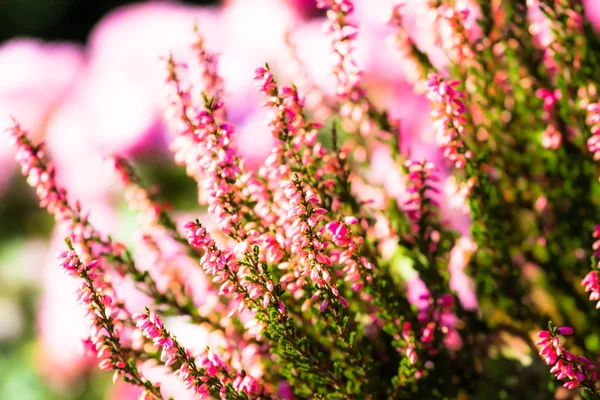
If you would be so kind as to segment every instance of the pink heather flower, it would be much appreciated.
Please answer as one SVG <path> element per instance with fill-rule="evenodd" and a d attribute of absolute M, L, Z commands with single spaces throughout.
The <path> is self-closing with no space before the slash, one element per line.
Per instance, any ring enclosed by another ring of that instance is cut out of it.
<path fill-rule="evenodd" d="M 483 33 L 478 21 L 482 17 L 480 8 L 476 0 L 456 0 L 455 8 L 458 13 L 462 13 L 464 15 L 462 27 L 470 43 L 474 43 L 482 37 Z"/>
<path fill-rule="evenodd" d="M 546 122 L 551 118 L 555 103 L 560 100 L 562 96 L 560 90 L 556 89 L 552 91 L 542 88 L 535 91 L 535 95 L 539 98 L 543 100 L 543 118 Z"/>
<path fill-rule="evenodd" d="M 191 47 L 193 55 L 190 58 L 189 65 L 190 83 L 197 88 L 192 94 L 192 101 L 197 104 L 202 104 L 202 94 L 206 93 L 216 98 L 223 98 L 225 93 L 225 87 L 224 82 L 218 71 L 218 56 L 207 51 L 205 47 L 205 38 L 200 34 L 198 25 L 195 28 L 196 34 L 196 38 Z"/>
<path fill-rule="evenodd" d="M 48 166 L 43 162 L 44 153 L 41 146 L 37 148 L 30 144 L 25 132 L 22 131 L 19 124 L 14 122 L 13 126 L 6 131 L 9 141 L 12 146 L 17 148 L 16 159 L 21 165 L 23 174 L 27 177 L 28 184 L 36 189 L 36 193 L 40 199 L 40 206 L 48 209 L 48 211 L 56 216 L 58 222 L 62 222 L 65 219 L 69 218 L 69 212 L 66 198 L 66 194 L 63 189 L 56 188 L 54 167 Z"/>
<path fill-rule="evenodd" d="M 84 354 L 76 343 L 89 334 L 87 321 L 85 319 L 85 310 L 76 303 L 74 294 L 79 290 L 80 285 L 77 279 L 67 275 L 57 267 L 55 253 L 65 247 L 63 237 L 55 230 L 52 236 L 50 248 L 45 250 L 46 261 L 40 275 L 42 290 L 39 300 L 39 307 L 37 315 L 37 329 L 36 364 L 40 369 L 42 376 L 55 387 L 67 387 L 95 366 L 95 357 L 88 354 Z"/>
<path fill-rule="evenodd" d="M 594 242 L 592 246 L 592 248 L 596 257 L 600 257 L 600 224 L 596 224 L 593 234 Z"/>
<path fill-rule="evenodd" d="M 221 284 L 218 295 L 227 294 L 233 295 L 235 307 L 233 306 L 228 316 L 229 317 L 237 313 L 241 313 L 251 301 L 256 301 L 262 309 L 266 309 L 273 299 L 273 283 L 262 278 L 257 282 L 252 279 L 253 274 L 247 266 L 238 264 L 233 253 L 229 252 L 224 252 L 217 248 L 214 241 L 204 227 L 196 221 L 190 221 L 184 226 L 189 243 L 193 246 L 205 250 L 200 263 L 205 272 L 213 277 L 213 282 Z M 258 335 L 261 325 L 256 325 Z"/>
<path fill-rule="evenodd" d="M 103 370 L 115 369 L 113 381 L 122 376 L 136 385 L 146 388 L 150 399 L 161 399 L 159 387 L 149 384 L 136 367 L 128 364 L 122 348 L 123 332 L 125 328 L 123 319 L 127 312 L 116 297 L 112 286 L 104 277 L 104 273 L 96 259 L 84 264 L 74 251 L 70 241 L 69 250 L 58 253 L 57 257 L 60 265 L 68 275 L 79 278 L 80 286 L 77 296 L 78 303 L 84 306 L 86 313 L 85 317 L 89 325 L 89 337 L 83 340 L 84 350 L 96 356 L 99 368 Z"/>
<path fill-rule="evenodd" d="M 221 357 L 211 350 L 202 352 L 200 356 L 194 356 L 191 351 L 181 346 L 177 340 L 166 330 L 160 317 L 153 312 L 147 310 L 143 313 L 134 314 L 132 318 L 145 337 L 152 340 L 154 344 L 161 349 L 161 361 L 167 366 L 179 363 L 179 368 L 175 371 L 174 375 L 180 378 L 185 384 L 185 389 L 191 389 L 195 395 L 202 399 L 208 398 L 211 392 L 216 389 L 220 392 L 223 398 L 231 398 L 233 393 L 225 386 L 230 381 L 234 389 L 252 397 L 263 393 L 263 388 L 252 375 L 237 374 Z"/>
<path fill-rule="evenodd" d="M 478 33 L 473 29 L 477 29 L 477 23 L 470 19 L 470 26 L 466 22 L 472 9 L 478 9 L 476 4 L 470 3 L 468 7 L 463 8 L 456 5 L 444 4 L 438 6 L 436 11 L 437 15 L 436 21 L 437 25 L 439 43 L 446 53 L 451 61 L 458 64 L 462 63 L 473 58 L 473 51 L 468 40 L 475 40 L 481 31 Z"/>
<path fill-rule="evenodd" d="M 187 389 L 191 389 L 200 399 L 206 399 L 209 395 L 208 378 L 206 381 L 199 379 L 202 377 L 211 377 L 216 375 L 219 364 L 215 365 L 206 357 L 200 366 L 205 369 L 202 371 L 196 368 L 195 360 L 190 351 L 181 347 L 178 343 L 163 326 L 161 319 L 154 313 L 146 310 L 146 312 L 134 314 L 132 318 L 145 337 L 153 341 L 154 345 L 161 349 L 161 360 L 165 366 L 170 366 L 179 361 L 180 365 L 175 374 L 184 382 Z M 212 355 L 213 359 L 220 363 L 219 359 Z"/>
<path fill-rule="evenodd" d="M 333 269 L 332 271 L 333 262 L 324 250 L 329 246 L 316 232 L 315 225 L 322 220 L 326 210 L 318 206 L 322 203 L 317 193 L 311 188 L 304 184 L 296 178 L 283 182 L 281 186 L 288 202 L 286 224 L 291 224 L 291 229 L 285 233 L 291 242 L 291 251 L 295 255 L 300 268 L 297 272 L 301 278 L 295 280 L 296 287 L 287 285 L 289 289 L 294 288 L 299 294 L 309 280 L 317 286 L 318 290 L 312 294 L 311 302 L 327 293 L 327 298 L 320 303 L 320 311 L 324 311 L 328 306 L 330 301 L 339 302 L 339 293 L 337 284 L 332 280 Z M 338 225 L 339 233 L 343 235 L 347 228 L 341 228 Z M 356 274 L 351 274 L 352 277 L 347 279 L 357 280 Z M 367 263 L 366 269 L 371 269 L 371 265 Z M 358 266 L 353 264 L 351 268 L 355 270 Z"/>
<path fill-rule="evenodd" d="M 362 73 L 353 56 L 354 45 L 354 41 L 358 34 L 358 26 L 347 18 L 351 15 L 354 9 L 352 1 L 348 0 L 317 0 L 317 7 L 323 9 L 328 9 L 326 14 L 328 21 L 323 24 L 323 29 L 331 42 L 333 71 L 337 82 L 336 89 L 336 94 L 343 97 L 348 97 L 354 90 L 358 88 Z"/>
<path fill-rule="evenodd" d="M 431 349 L 433 342 L 436 332 L 442 332 L 444 341 L 447 347 L 452 350 L 459 350 L 463 344 L 461 339 L 455 329 L 458 319 L 452 312 L 454 304 L 454 298 L 448 294 L 443 294 L 435 301 L 431 296 L 429 291 L 421 280 L 417 278 L 409 282 L 409 301 L 411 286 L 418 282 L 422 286 L 418 301 L 411 301 L 411 303 L 416 305 L 419 310 L 418 319 L 421 327 L 420 332 L 420 341 L 424 348 L 430 349 L 435 353 L 436 349 Z"/>
<path fill-rule="evenodd" d="M 187 173 L 198 182 L 200 191 L 203 195 L 202 202 L 208 203 L 208 213 L 215 215 L 222 231 L 227 235 L 241 241 L 248 239 L 248 233 L 242 226 L 243 220 L 259 220 L 263 217 L 263 225 L 268 227 L 271 210 L 266 204 L 268 200 L 267 188 L 250 172 L 246 172 L 244 160 L 238 155 L 237 149 L 231 141 L 235 128 L 232 124 L 224 121 L 219 117 L 223 102 L 218 99 L 206 97 L 201 105 L 191 102 L 190 92 L 192 88 L 181 78 L 180 70 L 185 67 L 177 65 L 171 58 L 166 61 L 167 83 L 169 91 L 165 113 L 176 139 L 172 146 L 176 153 L 176 162 L 187 165 Z"/>
<path fill-rule="evenodd" d="M 58 185 L 56 181 L 56 172 L 54 166 L 46 161 L 43 145 L 34 146 L 30 141 L 26 132 L 22 130 L 19 124 L 15 121 L 12 127 L 6 131 L 11 145 L 17 149 L 16 159 L 21 166 L 21 171 L 27 178 L 28 184 L 33 187 L 40 202 L 40 206 L 46 209 L 55 219 L 60 228 L 80 249 L 85 261 L 88 262 L 94 259 L 104 262 L 107 254 L 121 254 L 124 249 L 122 244 L 113 242 L 94 228 L 89 221 L 89 215 L 83 212 L 78 202 L 71 203 L 68 199 L 66 190 Z M 123 274 L 121 267 L 117 267 L 117 273 Z"/>
<path fill-rule="evenodd" d="M 294 150 L 297 151 L 303 146 L 311 148 L 316 144 L 318 133 L 318 129 L 323 125 L 319 123 L 312 123 L 305 121 L 303 114 L 304 100 L 299 95 L 295 86 L 278 88 L 271 71 L 268 67 L 264 68 L 260 67 L 255 70 L 255 79 L 256 85 L 260 92 L 268 96 L 268 100 L 263 105 L 270 107 L 268 127 L 270 133 L 274 137 L 284 141 L 290 140 L 293 145 Z"/>
<path fill-rule="evenodd" d="M 361 264 L 367 269 L 373 268 L 367 261 L 359 260 L 356 250 L 364 239 L 351 237 L 349 226 L 358 223 L 358 219 L 349 216 L 337 221 L 331 221 L 319 230 L 319 234 L 327 233 L 331 236 L 333 244 L 345 250 L 333 250 L 328 254 L 321 250 L 327 247 L 322 238 L 310 233 L 325 217 L 326 210 L 319 207 L 313 208 L 321 203 L 322 199 L 316 197 L 315 193 L 322 191 L 325 197 L 331 196 L 330 191 L 334 180 L 325 181 L 320 188 L 319 176 L 334 173 L 340 173 L 339 161 L 315 142 L 320 124 L 305 121 L 303 115 L 303 102 L 294 86 L 279 88 L 268 66 L 255 70 L 255 77 L 258 89 L 269 97 L 265 104 L 271 108 L 269 126 L 271 133 L 281 141 L 278 147 L 273 150 L 259 174 L 265 177 L 274 193 L 273 201 L 288 217 L 280 220 L 286 228 L 285 234 L 291 242 L 292 251 L 299 256 L 300 265 L 305 267 L 303 273 L 291 272 L 285 275 L 282 280 L 295 296 L 301 296 L 302 288 L 306 283 L 307 270 L 306 265 L 308 260 L 311 280 L 321 288 L 332 278 L 329 269 L 335 261 L 344 264 L 345 281 L 349 283 L 354 291 L 362 288 Z M 301 159 L 292 158 L 293 162 L 303 171 L 307 165 L 322 163 L 323 166 L 314 172 L 314 178 L 302 183 L 296 177 L 292 177 L 290 167 L 286 158 L 293 155 L 289 152 L 300 151 L 305 148 Z M 322 301 L 319 309 L 323 310 L 328 306 L 328 301 Z M 309 247 L 318 250 L 313 254 L 302 249 Z M 332 287 L 333 297 L 337 297 L 337 287 Z M 345 299 L 340 301 L 344 307 L 348 304 Z M 307 307 L 314 298 L 303 304 Z M 327 266 L 325 271 L 321 271 L 321 266 Z M 330 165 L 327 160 L 335 161 Z M 302 221 L 304 215 L 306 222 Z"/>
<path fill-rule="evenodd" d="M 571 389 L 581 386 L 585 382 L 595 382 L 597 378 L 594 365 L 587 358 L 575 355 L 570 352 L 563 347 L 558 336 L 554 336 L 550 331 L 543 330 L 538 333 L 539 340 L 535 344 L 542 347 L 539 352 L 540 356 L 544 357 L 546 364 L 553 367 L 549 371 L 554 374 L 558 380 L 568 380 L 562 385 L 566 388 Z M 569 327 L 559 327 L 556 332 L 562 335 L 569 335 L 573 333 L 573 329 Z"/>
<path fill-rule="evenodd" d="M 569 335 L 573 334 L 573 330 L 572 328 L 567 326 L 565 326 L 557 328 L 557 332 L 562 335 Z"/>
<path fill-rule="evenodd" d="M 552 22 L 544 13 L 540 8 L 540 5 L 538 1 L 528 1 L 527 3 L 528 11 L 527 16 L 530 23 L 529 30 L 534 39 L 535 44 L 544 52 L 543 62 L 549 72 L 555 74 L 557 70 L 558 66 L 554 58 L 556 51 L 555 49 L 559 47 L 553 29 Z"/>
<path fill-rule="evenodd" d="M 600 308 L 600 287 L 598 279 L 598 274 L 595 270 L 589 272 L 584 278 L 581 283 L 582 286 L 584 286 L 586 292 L 590 292 L 589 300 L 593 301 L 597 301 L 596 308 Z"/>
<path fill-rule="evenodd" d="M 406 160 L 405 165 L 408 171 L 408 179 L 407 190 L 409 197 L 405 204 L 405 211 L 410 219 L 416 224 L 424 214 L 433 212 L 432 207 L 439 207 L 437 202 L 429 197 L 430 192 L 438 193 L 438 190 L 431 184 L 439 182 L 439 170 L 433 163 L 425 161 L 419 162 L 411 160 Z"/>
<path fill-rule="evenodd" d="M 542 134 L 542 146 L 547 149 L 555 150 L 561 147 L 562 141 L 562 135 L 552 123 L 550 126 L 549 124 Z"/>
<path fill-rule="evenodd" d="M 444 156 L 454 163 L 456 168 L 463 168 L 466 163 L 466 159 L 470 158 L 471 154 L 469 150 L 465 151 L 464 144 L 461 138 L 464 131 L 465 116 L 461 115 L 467 111 L 461 99 L 465 96 L 455 89 L 461 82 L 457 81 L 445 82 L 439 75 L 431 74 L 427 84 L 428 90 L 427 97 L 432 103 L 432 109 L 431 114 L 433 121 L 433 127 L 438 145 L 444 150 Z"/>
<path fill-rule="evenodd" d="M 325 225 L 325 230 L 331 235 L 333 243 L 338 246 L 343 247 L 347 247 L 350 242 L 350 231 L 348 227 L 345 223 L 336 221 L 332 221 Z"/>
<path fill-rule="evenodd" d="M 177 361 L 178 346 L 176 346 L 176 342 L 163 330 L 163 325 L 161 320 L 154 312 L 148 312 L 146 313 L 137 313 L 132 316 L 132 318 L 138 328 L 143 332 L 144 336 L 153 341 L 155 345 L 162 348 L 161 361 L 165 363 L 166 366 L 170 366 Z"/>
<path fill-rule="evenodd" d="M 600 159 L 600 102 L 591 104 L 587 108 L 588 114 L 586 119 L 586 123 L 590 126 L 592 136 L 588 139 L 587 143 L 589 151 L 593 153 L 595 161 Z"/>

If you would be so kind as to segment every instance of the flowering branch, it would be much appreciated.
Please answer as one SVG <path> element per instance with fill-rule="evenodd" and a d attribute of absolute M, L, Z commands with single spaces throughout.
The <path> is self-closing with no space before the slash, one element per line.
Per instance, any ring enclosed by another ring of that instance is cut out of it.
<path fill-rule="evenodd" d="M 86 307 L 86 318 L 89 324 L 91 333 L 87 347 L 94 352 L 100 360 L 98 365 L 102 369 L 115 369 L 113 382 L 121 375 L 123 380 L 130 383 L 143 388 L 147 399 L 162 399 L 159 387 L 154 385 L 139 372 L 134 359 L 127 359 L 121 345 L 120 339 L 122 328 L 117 327 L 123 323 L 117 323 L 115 319 L 121 311 L 115 304 L 114 295 L 111 288 L 102 279 L 103 272 L 98 268 L 98 261 L 94 260 L 85 265 L 80 260 L 73 248 L 71 241 L 66 239 L 69 250 L 58 254 L 59 263 L 68 275 L 81 279 L 82 283 L 78 296 L 78 301 Z"/>

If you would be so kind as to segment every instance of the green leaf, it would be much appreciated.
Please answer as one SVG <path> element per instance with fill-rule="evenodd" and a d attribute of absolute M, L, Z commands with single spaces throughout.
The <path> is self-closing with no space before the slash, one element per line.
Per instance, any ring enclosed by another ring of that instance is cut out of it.
<path fill-rule="evenodd" d="M 592 391 L 588 388 L 583 388 L 581 392 L 583 399 L 590 400 L 594 399 L 594 396 Z"/>

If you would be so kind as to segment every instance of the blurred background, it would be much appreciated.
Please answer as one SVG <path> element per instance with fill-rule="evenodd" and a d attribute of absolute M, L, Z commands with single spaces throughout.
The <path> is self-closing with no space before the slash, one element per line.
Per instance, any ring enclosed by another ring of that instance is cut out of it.
<path fill-rule="evenodd" d="M 196 213 L 196 187 L 181 168 L 175 166 L 168 148 L 169 138 L 161 118 L 162 76 L 159 60 L 170 52 L 183 59 L 193 39 L 192 28 L 195 22 L 205 37 L 208 49 L 219 54 L 219 72 L 225 80 L 228 116 L 238 127 L 237 144 L 251 166 L 258 166 L 273 144 L 265 127 L 265 115 L 252 81 L 254 69 L 269 61 L 280 79 L 286 82 L 301 75 L 283 40 L 288 29 L 309 77 L 331 94 L 333 88 L 328 61 L 328 45 L 321 32 L 321 17 L 312 0 L 250 0 L 163 2 L 140 2 L 116 0 L 1 0 L 0 5 L 0 131 L 7 127 L 9 114 L 15 116 L 36 142 L 43 140 L 56 167 L 60 183 L 89 211 L 96 226 L 135 248 L 136 215 L 127 208 L 113 172 L 103 160 L 104 155 L 118 153 L 134 161 L 146 182 L 160 186 L 162 198 L 171 203 L 178 212 Z M 62 248 L 62 238 L 54 230 L 53 219 L 37 206 L 37 200 L 15 166 L 12 152 L 4 140 L 0 142 L 0 399 L 38 400 L 45 399 L 134 399 L 137 393 L 122 384 L 110 385 L 110 376 L 94 369 L 94 361 L 80 354 L 78 343 L 85 331 L 82 315 L 74 301 L 75 283 L 56 266 L 54 254 Z M 393 0 L 378 0 L 378 7 L 372 7 L 372 0 L 356 0 L 356 17 L 361 28 L 356 58 L 366 72 L 369 91 L 377 105 L 385 105 L 401 123 L 414 155 L 437 161 L 441 154 L 427 139 L 429 121 L 427 101 L 414 93 L 403 72 L 402 61 L 384 45 L 393 28 L 386 26 Z M 424 1 L 408 0 L 405 8 L 406 26 L 440 69 L 446 61 L 436 46 L 426 23 Z M 378 153 L 373 166 L 376 179 L 394 191 L 399 177 L 389 173 L 389 157 Z M 461 210 L 445 210 L 457 230 L 466 235 L 470 223 Z M 599 6 L 589 8 L 590 18 L 598 21 Z"/>

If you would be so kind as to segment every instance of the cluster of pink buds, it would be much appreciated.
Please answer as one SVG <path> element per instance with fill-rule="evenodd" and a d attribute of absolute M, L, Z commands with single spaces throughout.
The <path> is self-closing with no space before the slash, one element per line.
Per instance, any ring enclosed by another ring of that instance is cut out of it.
<path fill-rule="evenodd" d="M 97 268 L 99 263 L 95 260 L 91 262 L 86 266 L 81 263 L 77 255 L 74 250 L 67 250 L 69 251 L 64 251 L 57 254 L 57 258 L 59 259 L 59 264 L 63 269 L 67 275 L 74 277 L 80 277 L 81 273 L 85 270 L 90 279 L 94 280 L 98 278 L 98 273 Z"/>
<path fill-rule="evenodd" d="M 22 130 L 19 124 L 15 120 L 13 125 L 6 131 L 11 144 L 17 148 L 16 159 L 21 166 L 23 175 L 27 177 L 27 181 L 35 190 L 41 206 L 54 216 L 59 226 L 74 243 L 81 248 L 83 261 L 89 262 L 94 259 L 104 262 L 104 254 L 121 255 L 125 247 L 120 243 L 113 242 L 100 233 L 89 223 L 87 213 L 83 213 L 79 201 L 73 204 L 68 201 L 66 190 L 58 185 L 56 181 L 56 174 L 54 166 L 46 160 L 43 148 L 43 143 L 36 146 L 32 144 L 27 135 L 26 131 Z M 117 265 L 118 274 L 123 274 L 122 265 Z"/>
<path fill-rule="evenodd" d="M 202 94 L 206 93 L 216 98 L 222 98 L 224 94 L 225 88 L 224 81 L 217 71 L 218 59 L 217 55 L 206 50 L 205 45 L 205 41 L 199 31 L 198 26 L 194 27 L 196 37 L 191 47 L 193 54 L 188 64 L 189 73 L 191 82 L 195 89 L 190 93 L 192 102 L 198 104 L 202 104 Z M 219 117 L 225 117 L 225 108 L 220 108 L 219 113 Z"/>
<path fill-rule="evenodd" d="M 27 179 L 27 183 L 36 190 L 36 194 L 40 201 L 40 207 L 46 208 L 50 214 L 54 215 L 57 222 L 60 224 L 68 231 L 72 229 L 81 235 L 85 235 L 83 226 L 75 222 L 73 213 L 67 201 L 67 194 L 65 190 L 57 186 L 55 175 L 56 175 L 54 166 L 45 161 L 45 153 L 43 149 L 44 143 L 34 146 L 30 141 L 26 133 L 16 121 L 13 121 L 13 125 L 5 131 L 9 139 L 9 144 L 17 149 L 15 157 L 17 162 L 21 165 L 21 172 Z"/>
<path fill-rule="evenodd" d="M 592 235 L 595 240 L 592 246 L 592 248 L 596 257 L 600 257 L 600 224 L 597 224 Z"/>
<path fill-rule="evenodd" d="M 442 4 L 437 9 L 438 38 L 442 47 L 452 62 L 459 64 L 467 60 L 471 60 L 474 54 L 468 39 L 465 27 L 465 22 L 470 13 L 469 9 L 465 8 L 459 9 L 448 4 Z"/>
<path fill-rule="evenodd" d="M 543 109 L 542 117 L 544 121 L 549 121 L 553 118 L 555 104 L 561 99 L 562 95 L 559 89 L 552 91 L 542 88 L 535 91 L 537 97 L 543 100 L 542 111 Z M 556 150 L 562 145 L 562 134 L 557 128 L 555 124 L 551 122 L 546 128 L 542 134 L 542 146 L 547 149 Z"/>
<path fill-rule="evenodd" d="M 144 313 L 137 313 L 132 316 L 133 321 L 136 323 L 137 328 L 141 330 L 144 336 L 152 340 L 155 345 L 162 348 L 161 361 L 165 363 L 166 366 L 170 366 L 177 362 L 178 353 L 180 349 L 176 342 L 163 328 L 163 324 L 160 318 L 153 312 L 147 311 Z M 186 352 L 189 357 L 191 353 Z"/>
<path fill-rule="evenodd" d="M 432 103 L 432 108 L 431 115 L 433 119 L 433 127 L 437 143 L 443 148 L 444 156 L 454 163 L 456 168 L 463 168 L 466 164 L 466 160 L 471 158 L 471 151 L 466 149 L 461 137 L 464 131 L 464 125 L 467 119 L 462 115 L 466 112 L 466 108 L 461 99 L 465 95 L 455 88 L 460 85 L 460 81 L 454 81 L 446 82 L 438 75 L 434 74 L 430 74 L 427 85 L 428 89 L 427 97 Z"/>
<path fill-rule="evenodd" d="M 336 93 L 342 97 L 348 97 L 358 87 L 361 77 L 361 71 L 353 57 L 354 41 L 358 34 L 358 28 L 356 24 L 348 20 L 349 15 L 354 11 L 354 6 L 351 0 L 317 0 L 317 7 L 323 9 L 327 9 L 327 15 L 328 21 L 324 23 L 323 29 L 330 39 L 333 58 L 332 62 L 334 67 L 333 72 L 337 82 L 336 89 Z"/>
<path fill-rule="evenodd" d="M 554 374 L 558 380 L 568 380 L 562 385 L 570 390 L 578 387 L 594 387 L 597 376 L 594 365 L 585 357 L 574 355 L 563 347 L 558 336 L 559 335 L 567 336 L 573 334 L 573 329 L 569 327 L 565 326 L 564 327 L 554 328 L 550 330 L 543 330 L 538 333 L 539 340 L 535 344 L 542 346 L 539 354 L 544 358 L 547 365 L 552 366 L 550 372 Z"/>
<path fill-rule="evenodd" d="M 548 71 L 555 74 L 558 69 L 558 65 L 555 59 L 556 50 L 560 46 L 556 39 L 555 30 L 553 29 L 552 22 L 544 13 L 541 8 L 543 6 L 539 0 L 527 0 L 528 18 L 530 25 L 529 30 L 533 37 L 536 45 L 544 51 L 543 61 Z"/>
<path fill-rule="evenodd" d="M 229 316 L 233 315 L 236 312 L 240 312 L 246 307 L 246 301 L 251 301 L 256 300 L 262 309 L 266 309 L 272 299 L 272 291 L 274 287 L 272 281 L 257 282 L 252 278 L 252 274 L 249 268 L 245 265 L 241 265 L 237 262 L 233 253 L 229 252 L 224 252 L 218 249 L 214 241 L 206 229 L 197 221 L 190 221 L 184 225 L 189 243 L 194 247 L 201 249 L 205 252 L 200 261 L 201 264 L 206 273 L 213 277 L 213 281 L 221 284 L 219 294 L 233 294 L 235 300 L 239 302 L 236 308 L 232 309 Z"/>
<path fill-rule="evenodd" d="M 600 308 L 600 288 L 598 275 L 598 271 L 594 269 L 587 274 L 582 280 L 581 285 L 584 286 L 585 292 L 590 292 L 589 299 L 591 301 L 597 301 L 596 308 Z M 597 224 L 593 233 L 594 241 L 592 247 L 593 251 L 596 258 L 600 257 L 600 224 Z"/>
<path fill-rule="evenodd" d="M 555 150 L 561 147 L 562 141 L 562 135 L 560 131 L 556 127 L 554 124 L 549 124 L 546 128 L 542 134 L 542 146 L 547 149 Z"/>
<path fill-rule="evenodd" d="M 588 114 L 586 119 L 586 123 L 590 126 L 592 136 L 588 139 L 587 144 L 589 151 L 593 153 L 595 160 L 600 160 L 600 102 L 591 104 L 587 108 Z"/>
<path fill-rule="evenodd" d="M 223 102 L 205 94 L 201 105 L 189 103 L 189 90 L 177 73 L 177 67 L 171 59 L 166 63 L 169 72 L 168 84 L 172 87 L 167 114 L 177 136 L 175 141 L 176 161 L 186 164 L 188 174 L 198 182 L 199 188 L 204 197 L 201 202 L 208 203 L 208 211 L 216 217 L 222 232 L 238 241 L 246 240 L 248 233 L 242 224 L 249 220 L 269 224 L 273 217 L 268 206 L 268 195 L 266 186 L 245 169 L 244 162 L 238 155 L 237 149 L 232 142 L 232 136 L 235 131 L 235 126 L 222 120 Z"/>
<path fill-rule="evenodd" d="M 183 348 L 177 341 L 165 328 L 159 316 L 147 309 L 144 313 L 134 314 L 132 318 L 145 337 L 153 341 L 154 345 L 161 349 L 161 360 L 167 367 L 176 364 L 178 368 L 175 373 L 185 384 L 186 389 L 191 389 L 197 397 L 204 400 L 212 394 L 219 394 L 222 399 L 231 399 L 246 398 L 235 391 L 230 389 L 227 384 L 231 380 L 232 371 L 218 355 L 211 351 L 197 359 L 190 350 Z M 247 395 L 260 394 L 260 387 L 252 377 L 238 377 L 232 382 L 235 389 L 244 389 Z"/>
<path fill-rule="evenodd" d="M 409 197 L 405 204 L 405 211 L 411 220 L 417 222 L 421 218 L 424 211 L 428 212 L 431 210 L 424 210 L 423 207 L 426 206 L 424 197 L 427 191 L 431 191 L 435 193 L 439 193 L 438 189 L 430 185 L 430 182 L 440 182 L 439 169 L 433 163 L 425 161 L 420 162 L 412 160 L 406 160 L 405 165 L 408 171 L 408 181 L 407 190 Z M 428 197 L 427 201 L 436 207 L 439 207 L 438 202 Z"/>
<path fill-rule="evenodd" d="M 350 289 L 357 292 L 363 289 L 365 282 L 370 283 L 374 277 L 371 276 L 374 266 L 367 258 L 359 255 L 359 247 L 364 243 L 364 238 L 352 233 L 351 226 L 359 223 L 358 219 L 353 216 L 348 216 L 337 220 L 328 222 L 319 232 L 321 235 L 327 233 L 330 238 L 332 243 L 340 249 L 330 249 L 330 257 L 333 262 L 344 265 L 342 272 L 344 277 L 344 281 L 350 285 Z"/>
<path fill-rule="evenodd" d="M 414 340 L 412 339 L 411 322 L 404 322 L 402 330 L 402 337 L 408 344 L 405 353 L 409 360 L 411 364 L 415 364 L 417 360 L 417 353 L 415 347 Z"/>
<path fill-rule="evenodd" d="M 441 295 L 436 301 L 427 293 L 422 296 L 422 300 L 427 300 L 430 304 L 419 311 L 418 318 L 420 323 L 424 326 L 421 331 L 420 341 L 425 348 L 429 348 L 430 354 L 434 354 L 438 350 L 431 347 L 432 346 L 436 331 L 439 330 L 444 336 L 444 341 L 448 347 L 457 350 L 462 346 L 462 342 L 458 334 L 455 329 L 456 317 L 452 312 L 454 304 L 454 299 L 452 295 L 448 294 Z"/>
<path fill-rule="evenodd" d="M 166 87 L 164 112 L 165 118 L 170 126 L 170 130 L 174 137 L 174 139 L 169 148 L 174 152 L 175 163 L 185 166 L 187 175 L 191 177 L 197 182 L 200 190 L 204 177 L 203 172 L 199 166 L 199 160 L 201 156 L 198 152 L 196 145 L 199 141 L 194 134 L 195 125 L 188 115 L 188 113 L 193 115 L 196 103 L 192 101 L 192 84 L 183 80 L 182 76 L 188 69 L 187 65 L 178 63 L 177 64 L 171 56 L 163 60 L 164 68 L 166 75 Z M 199 202 L 201 203 L 206 201 L 199 195 Z"/>
<path fill-rule="evenodd" d="M 544 121 L 548 121 L 552 116 L 555 104 L 559 101 L 562 97 L 560 90 L 556 89 L 552 91 L 544 88 L 539 88 L 535 93 L 537 97 L 543 100 L 543 113 L 542 118 L 543 116 Z"/>
<path fill-rule="evenodd" d="M 320 311 L 327 309 L 330 300 L 339 301 L 345 308 L 349 303 L 339 295 L 337 286 L 332 280 L 331 268 L 334 263 L 325 251 L 329 244 L 322 241 L 315 228 L 319 222 L 323 220 L 326 213 L 324 208 L 319 207 L 320 201 L 316 192 L 309 187 L 305 187 L 297 177 L 286 182 L 281 185 L 288 200 L 287 221 L 291 226 L 287 233 L 291 243 L 291 252 L 297 256 L 300 268 L 298 281 L 304 282 L 304 278 L 309 277 L 312 282 L 316 284 L 319 289 L 314 293 L 311 299 L 307 300 L 306 307 L 324 293 L 328 293 L 328 298 L 323 299 L 319 307 Z M 302 288 L 297 286 L 297 290 Z"/>
<path fill-rule="evenodd" d="M 332 241 L 336 246 L 343 247 L 347 247 L 350 245 L 352 238 L 350 229 L 348 225 L 355 225 L 359 222 L 354 216 L 344 217 L 343 221 L 331 221 L 325 225 L 324 230 L 328 232 L 331 235 Z"/>
<path fill-rule="evenodd" d="M 113 382 L 122 376 L 128 381 L 145 389 L 144 396 L 148 399 L 162 399 L 159 388 L 143 377 L 136 367 L 128 363 L 120 341 L 124 328 L 124 322 L 122 318 L 126 312 L 116 299 L 112 286 L 103 279 L 104 274 L 96 260 L 83 264 L 73 249 L 70 241 L 66 241 L 71 249 L 56 254 L 60 264 L 68 275 L 81 279 L 81 285 L 77 295 L 78 302 L 85 307 L 90 333 L 89 337 L 83 341 L 83 348 L 98 357 L 99 368 L 103 370 L 114 369 Z"/>
<path fill-rule="evenodd" d="M 300 97 L 296 86 L 278 88 L 272 72 L 267 64 L 265 67 L 260 67 L 255 70 L 255 77 L 256 85 L 260 92 L 266 95 L 267 99 L 264 105 L 270 108 L 268 119 L 268 128 L 272 136 L 283 141 L 291 141 L 294 150 L 299 150 L 302 146 L 313 147 L 316 142 L 318 134 L 318 129 L 323 125 L 319 124 L 307 124 L 303 115 L 304 99 Z"/>
<path fill-rule="evenodd" d="M 600 309 L 600 287 L 598 279 L 598 271 L 594 270 L 588 273 L 584 278 L 581 283 L 582 286 L 584 286 L 585 291 L 590 293 L 589 300 L 593 301 L 597 301 L 596 308 Z"/>

